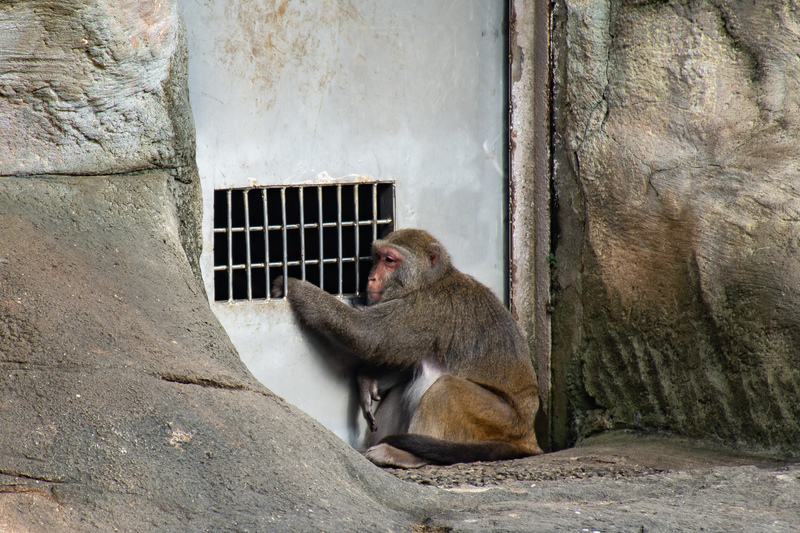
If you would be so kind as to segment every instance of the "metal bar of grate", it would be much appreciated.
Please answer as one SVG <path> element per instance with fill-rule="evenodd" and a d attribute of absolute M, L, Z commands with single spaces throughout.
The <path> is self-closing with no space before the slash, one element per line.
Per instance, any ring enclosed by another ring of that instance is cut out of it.
<path fill-rule="evenodd" d="M 372 189 L 372 208 L 373 212 L 372 227 L 373 230 L 372 233 L 373 243 L 377 238 L 377 229 L 378 221 L 377 223 L 378 213 L 378 193 L 377 184 L 373 184 Z"/>
<path fill-rule="evenodd" d="M 324 239 L 323 222 L 323 195 L 322 186 L 317 186 L 318 198 L 318 212 L 319 234 L 319 272 L 320 288 L 325 289 L 324 282 L 324 244 L 323 237 Z"/>
<path fill-rule="evenodd" d="M 338 278 L 338 295 L 341 296 L 343 291 L 343 282 L 342 278 L 343 274 L 343 251 L 342 228 L 342 185 L 337 185 L 336 193 L 337 191 L 337 231 L 338 243 L 337 250 Z"/>
<path fill-rule="evenodd" d="M 304 207 L 304 188 L 300 187 L 298 188 L 299 202 L 299 213 L 300 221 L 299 225 L 300 229 L 300 243 L 301 265 L 301 279 L 306 280 L 306 259 L 305 236 Z"/>
<path fill-rule="evenodd" d="M 228 190 L 226 195 L 227 201 L 227 265 L 228 269 L 227 273 L 228 289 L 228 300 L 229 302 L 233 300 L 233 243 L 232 220 L 232 191 Z"/>
<path fill-rule="evenodd" d="M 355 222 L 354 229 L 354 252 L 355 274 L 355 279 L 356 293 L 360 290 L 361 285 L 360 278 L 360 262 L 359 258 L 360 254 L 360 224 L 359 201 L 359 186 L 354 186 L 354 218 Z"/>
<path fill-rule="evenodd" d="M 268 220 L 267 189 L 262 189 L 263 217 L 263 231 L 265 255 L 264 257 L 265 279 L 266 294 L 265 298 L 268 300 L 271 299 L 271 288 L 270 263 L 269 259 L 270 255 Z"/>
<path fill-rule="evenodd" d="M 252 276 L 251 255 L 250 234 L 249 189 L 244 189 L 243 194 L 244 220 L 244 227 L 246 255 L 245 259 L 247 283 L 247 299 L 252 301 Z"/>
<path fill-rule="evenodd" d="M 282 212 L 281 227 L 283 248 L 282 253 L 283 278 L 283 294 L 286 294 L 288 290 L 288 266 L 287 239 L 287 230 L 286 226 L 287 222 L 286 213 L 286 187 L 280 188 L 281 194 L 281 208 Z"/>

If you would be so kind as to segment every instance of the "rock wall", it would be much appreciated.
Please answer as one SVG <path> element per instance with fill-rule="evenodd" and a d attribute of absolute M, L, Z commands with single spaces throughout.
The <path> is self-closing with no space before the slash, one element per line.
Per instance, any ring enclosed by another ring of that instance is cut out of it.
<path fill-rule="evenodd" d="M 554 345 L 556 440 L 562 446 L 591 431 L 611 427 L 655 428 L 727 442 L 800 451 L 800 213 L 800 14 L 795 2 L 678 1 L 565 0 L 556 3 L 553 20 L 554 92 L 554 191 L 556 195 L 554 295 Z"/>
<path fill-rule="evenodd" d="M 0 148 L 0 176 L 78 176 L 131 174 L 156 169 L 167 172 L 171 179 L 170 191 L 179 210 L 181 238 L 195 273 L 199 276 L 201 194 L 195 161 L 194 128 L 186 85 L 187 58 L 183 28 L 176 2 L 126 0 L 117 2 L 84 0 L 24 1 L 13 0 L 0 4 L 0 129 L 4 136 Z"/>

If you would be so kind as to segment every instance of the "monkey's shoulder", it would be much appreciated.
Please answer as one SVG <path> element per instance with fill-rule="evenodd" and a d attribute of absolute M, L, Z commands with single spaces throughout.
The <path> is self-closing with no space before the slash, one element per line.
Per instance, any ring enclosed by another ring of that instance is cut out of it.
<path fill-rule="evenodd" d="M 455 303 L 471 306 L 490 307 L 498 306 L 503 307 L 501 302 L 491 289 L 471 276 L 454 269 L 449 274 L 438 281 L 434 289 L 430 293 L 431 298 L 440 301 L 448 299 Z"/>

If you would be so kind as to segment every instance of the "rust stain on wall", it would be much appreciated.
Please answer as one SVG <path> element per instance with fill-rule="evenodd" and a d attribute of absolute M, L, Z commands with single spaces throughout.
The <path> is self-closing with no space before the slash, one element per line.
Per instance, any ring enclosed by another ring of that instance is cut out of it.
<path fill-rule="evenodd" d="M 253 1 L 229 2 L 225 8 L 225 17 L 237 31 L 218 38 L 218 47 L 224 51 L 221 66 L 232 75 L 250 81 L 254 89 L 262 93 L 263 102 L 270 108 L 276 102 L 270 93 L 273 87 L 281 81 L 287 70 L 291 68 L 293 79 L 298 71 L 303 73 L 302 80 L 310 78 L 315 90 L 326 87 L 332 78 L 330 74 L 333 70 L 343 68 L 338 57 L 339 39 L 346 38 L 347 32 L 338 31 L 346 20 L 361 20 L 361 14 L 351 2 L 339 3 L 301 3 L 282 0 L 265 2 Z M 328 63 L 328 68 L 324 70 L 315 67 L 321 63 Z"/>

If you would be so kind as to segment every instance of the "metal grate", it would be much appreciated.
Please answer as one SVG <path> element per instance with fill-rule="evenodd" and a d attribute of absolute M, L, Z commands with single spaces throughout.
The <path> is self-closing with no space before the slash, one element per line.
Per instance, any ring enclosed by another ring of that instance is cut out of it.
<path fill-rule="evenodd" d="M 394 221 L 394 187 L 393 183 L 379 183 L 264 187 L 218 190 L 214 194 L 214 301 L 270 300 L 271 281 L 280 276 L 304 279 L 337 296 L 356 297 L 362 295 L 370 267 L 372 242 L 393 230 Z"/>

